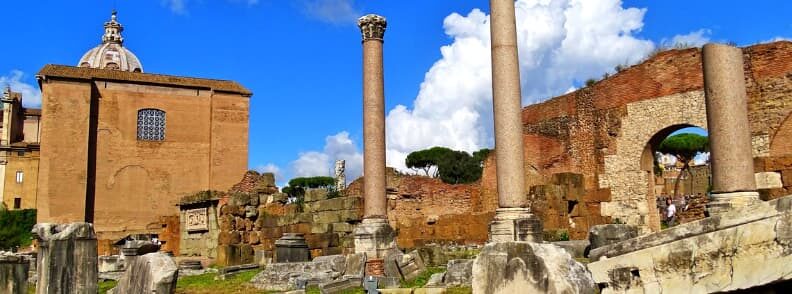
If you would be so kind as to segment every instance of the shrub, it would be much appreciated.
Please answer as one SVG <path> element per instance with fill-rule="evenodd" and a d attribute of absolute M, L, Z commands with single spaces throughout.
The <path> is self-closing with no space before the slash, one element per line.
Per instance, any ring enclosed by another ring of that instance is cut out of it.
<path fill-rule="evenodd" d="M 31 231 L 36 222 L 36 210 L 32 209 L 22 210 L 7 210 L 0 207 L 0 249 L 14 249 L 18 247 L 29 246 L 32 242 L 32 236 Z"/>

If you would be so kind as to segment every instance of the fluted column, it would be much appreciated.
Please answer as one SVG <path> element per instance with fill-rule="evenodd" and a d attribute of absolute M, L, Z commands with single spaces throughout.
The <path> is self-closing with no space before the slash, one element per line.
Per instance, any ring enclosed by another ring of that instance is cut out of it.
<path fill-rule="evenodd" d="M 758 196 L 754 175 L 752 148 L 748 117 L 747 98 L 745 83 L 743 56 L 742 50 L 736 47 L 722 44 L 708 44 L 703 47 L 702 58 L 706 108 L 711 153 L 712 185 L 713 198 L 708 209 L 712 215 L 735 207 L 744 206 L 758 201 Z"/>
<path fill-rule="evenodd" d="M 365 199 L 364 218 L 386 218 L 386 208 L 385 149 L 385 121 L 384 98 L 383 53 L 383 39 L 387 23 L 384 17 L 376 15 L 368 15 L 361 18 L 358 23 L 362 33 L 363 41 L 363 108 L 364 156 L 364 195 Z"/>
<path fill-rule="evenodd" d="M 385 119 L 384 96 L 383 55 L 383 39 L 387 23 L 386 19 L 382 16 L 370 14 L 362 17 L 358 20 L 358 25 L 361 29 L 363 49 L 363 108 L 364 156 L 364 220 L 353 231 L 356 252 L 365 254 L 373 264 L 381 264 L 383 258 L 396 249 L 395 238 L 395 232 L 389 224 L 387 218 L 387 209 L 385 165 Z M 376 276 L 380 273 L 370 273 Z"/>
<path fill-rule="evenodd" d="M 498 242 L 515 241 L 541 241 L 541 225 L 539 220 L 529 212 L 525 183 L 521 110 L 521 91 L 514 0 L 491 0 L 491 42 L 493 105 L 494 117 L 497 185 L 499 205 L 494 221 L 490 224 L 490 241 Z"/>

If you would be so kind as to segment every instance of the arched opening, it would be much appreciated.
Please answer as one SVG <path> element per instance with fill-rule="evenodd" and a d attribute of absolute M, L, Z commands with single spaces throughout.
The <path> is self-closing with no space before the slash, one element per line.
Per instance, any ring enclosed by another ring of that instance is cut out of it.
<path fill-rule="evenodd" d="M 652 230 L 656 231 L 666 227 L 703 218 L 710 185 L 711 175 L 709 161 L 709 154 L 706 146 L 701 146 L 708 136 L 707 131 L 703 128 L 687 124 L 680 124 L 667 127 L 657 132 L 647 143 L 642 153 L 640 165 L 646 176 L 647 190 L 647 198 L 649 213 L 649 224 Z M 661 148 L 662 143 L 673 136 L 676 144 L 669 140 L 666 144 L 665 148 Z M 680 149 L 678 142 L 688 142 Z M 690 146 L 699 145 L 695 148 Z"/>

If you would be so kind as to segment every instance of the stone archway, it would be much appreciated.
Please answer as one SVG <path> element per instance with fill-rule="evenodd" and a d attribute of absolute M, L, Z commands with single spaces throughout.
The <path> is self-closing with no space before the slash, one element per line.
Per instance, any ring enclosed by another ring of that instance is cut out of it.
<path fill-rule="evenodd" d="M 638 226 L 643 235 L 659 230 L 659 221 L 653 193 L 649 191 L 648 179 L 654 176 L 646 171 L 647 156 L 652 156 L 649 146 L 658 144 L 657 140 L 661 140 L 676 130 L 691 126 L 696 126 L 706 129 L 706 111 L 703 91 L 692 91 L 627 104 L 627 115 L 622 118 L 620 132 L 615 141 L 616 150 L 611 150 L 604 158 L 604 173 L 599 176 L 599 188 L 609 188 L 611 193 L 611 201 L 602 203 L 601 210 L 602 216 L 609 216 L 612 220 L 632 225 Z"/>

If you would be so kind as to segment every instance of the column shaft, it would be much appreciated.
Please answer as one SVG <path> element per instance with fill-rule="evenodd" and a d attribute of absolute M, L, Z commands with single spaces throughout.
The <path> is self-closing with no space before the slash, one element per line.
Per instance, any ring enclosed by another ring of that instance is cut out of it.
<path fill-rule="evenodd" d="M 521 93 L 514 0 L 491 0 L 491 28 L 493 107 L 494 112 L 497 185 L 499 198 L 499 207 L 504 208 L 518 208 L 527 206 L 527 196 L 525 192 L 525 184 L 521 110 Z"/>
<path fill-rule="evenodd" d="M 384 98 L 383 51 L 383 41 L 376 39 L 368 39 L 363 41 L 363 71 L 364 75 L 363 88 L 363 111 L 364 119 L 363 123 L 364 139 L 364 195 L 365 199 L 364 218 L 386 218 L 387 211 L 385 167 L 385 121 Z"/>
<path fill-rule="evenodd" d="M 756 190 L 752 153 L 751 136 L 749 126 L 742 50 L 735 47 L 718 44 L 708 44 L 704 46 L 702 55 L 707 119 L 711 152 L 711 158 L 713 193 L 751 192 Z"/>

